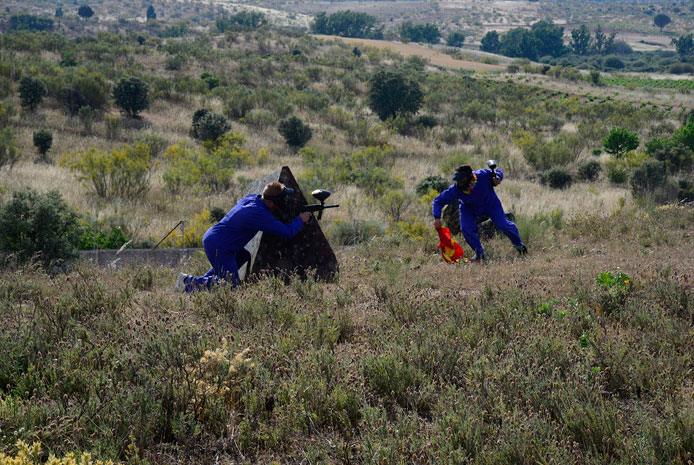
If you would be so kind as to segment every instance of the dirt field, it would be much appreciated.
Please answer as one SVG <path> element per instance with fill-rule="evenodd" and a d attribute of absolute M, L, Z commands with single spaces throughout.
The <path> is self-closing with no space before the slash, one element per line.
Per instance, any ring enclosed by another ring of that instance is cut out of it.
<path fill-rule="evenodd" d="M 504 67 L 496 65 L 454 59 L 453 57 L 437 51 L 431 48 L 417 44 L 409 43 L 407 44 L 398 42 L 390 41 L 350 38 L 336 36 L 314 35 L 314 37 L 326 40 L 341 40 L 345 42 L 380 48 L 389 48 L 407 57 L 408 56 L 416 55 L 428 59 L 432 65 L 472 71 L 491 72 L 503 71 Z"/>

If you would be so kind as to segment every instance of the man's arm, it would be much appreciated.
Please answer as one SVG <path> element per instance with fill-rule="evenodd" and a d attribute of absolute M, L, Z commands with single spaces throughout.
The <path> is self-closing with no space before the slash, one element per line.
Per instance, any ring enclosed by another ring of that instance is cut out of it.
<path fill-rule="evenodd" d="M 308 221 L 311 213 L 307 212 L 302 213 L 289 223 L 283 223 L 275 218 L 271 213 L 268 212 L 257 219 L 256 227 L 261 231 L 270 233 L 285 238 L 291 238 L 295 236 L 302 227 L 304 223 Z"/>
<path fill-rule="evenodd" d="M 444 191 L 435 198 L 432 203 L 432 213 L 435 219 L 434 222 L 434 228 L 441 228 L 441 222 L 440 220 L 442 212 L 443 207 L 451 203 L 457 199 L 457 188 L 455 184 L 454 184 Z"/>

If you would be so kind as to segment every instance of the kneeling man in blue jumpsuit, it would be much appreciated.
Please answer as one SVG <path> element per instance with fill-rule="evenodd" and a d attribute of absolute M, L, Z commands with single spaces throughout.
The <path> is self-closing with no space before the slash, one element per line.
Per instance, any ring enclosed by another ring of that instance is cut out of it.
<path fill-rule="evenodd" d="M 521 240 L 518 229 L 514 223 L 506 218 L 502 205 L 494 190 L 503 178 L 503 172 L 497 169 L 493 172 L 489 169 L 485 169 L 473 171 L 469 165 L 458 166 L 452 180 L 456 182 L 434 199 L 433 204 L 434 227 L 438 229 L 441 225 L 441 218 L 443 206 L 459 201 L 460 228 L 465 239 L 474 252 L 473 261 L 483 260 L 485 256 L 478 234 L 476 218 L 485 215 L 489 217 L 498 229 L 504 233 L 511 241 L 514 247 L 522 254 L 526 253 L 527 249 Z"/>
<path fill-rule="evenodd" d="M 287 198 L 295 191 L 276 181 L 266 185 L 262 195 L 252 194 L 243 198 L 227 213 L 223 219 L 206 231 L 202 242 L 205 253 L 212 267 L 204 276 L 191 276 L 183 273 L 179 273 L 174 290 L 182 292 L 191 292 L 201 289 L 210 289 L 221 279 L 229 281 L 233 287 L 240 284 L 238 269 L 251 260 L 251 254 L 244 246 L 260 231 L 266 232 L 286 238 L 293 238 L 310 218 L 310 212 L 303 212 L 288 224 L 283 223 L 275 218 L 272 213 L 285 207 Z"/>

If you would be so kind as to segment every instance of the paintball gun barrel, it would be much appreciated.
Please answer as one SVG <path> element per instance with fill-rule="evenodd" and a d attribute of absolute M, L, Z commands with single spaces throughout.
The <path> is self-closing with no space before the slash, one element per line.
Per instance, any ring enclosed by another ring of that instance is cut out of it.
<path fill-rule="evenodd" d="M 339 207 L 339 204 L 325 205 L 325 200 L 332 194 L 328 190 L 318 189 L 312 192 L 312 196 L 318 200 L 321 204 L 312 204 L 306 205 L 301 207 L 300 212 L 318 212 L 317 218 L 319 221 L 322 217 L 323 210 L 329 208 L 335 208 Z"/>

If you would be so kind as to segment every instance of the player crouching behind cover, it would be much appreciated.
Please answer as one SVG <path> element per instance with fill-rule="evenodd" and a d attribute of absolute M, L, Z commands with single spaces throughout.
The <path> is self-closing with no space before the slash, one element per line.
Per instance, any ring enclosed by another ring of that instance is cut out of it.
<path fill-rule="evenodd" d="M 310 212 L 303 212 L 287 225 L 274 217 L 272 213 L 285 209 L 287 198 L 295 191 L 276 181 L 265 185 L 262 196 L 253 193 L 243 198 L 227 213 L 223 219 L 206 231 L 203 237 L 203 248 L 212 268 L 203 276 L 191 276 L 183 273 L 179 273 L 174 290 L 181 292 L 191 292 L 201 289 L 210 289 L 221 279 L 230 281 L 233 287 L 240 284 L 238 269 L 250 261 L 251 256 L 245 245 L 260 231 L 287 238 L 293 238 L 310 218 Z"/>

